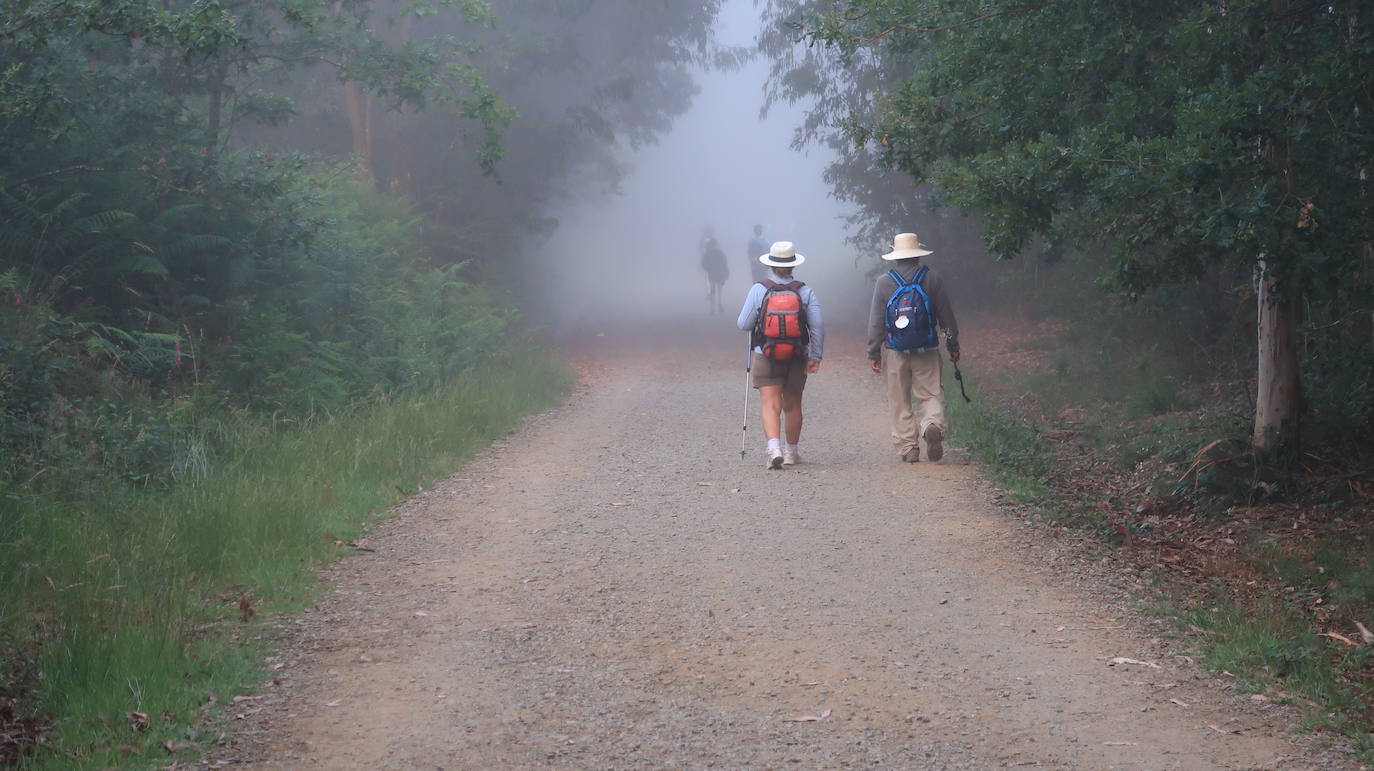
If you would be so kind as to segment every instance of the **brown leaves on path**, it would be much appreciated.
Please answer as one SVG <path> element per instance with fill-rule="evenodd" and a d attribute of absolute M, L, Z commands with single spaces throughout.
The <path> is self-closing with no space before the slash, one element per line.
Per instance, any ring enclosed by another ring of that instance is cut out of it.
<path fill-rule="evenodd" d="M 797 723 L 806 722 L 817 722 L 828 718 L 832 713 L 831 709 L 827 709 L 815 714 L 800 714 L 792 717 L 784 718 L 782 722 L 793 722 Z"/>

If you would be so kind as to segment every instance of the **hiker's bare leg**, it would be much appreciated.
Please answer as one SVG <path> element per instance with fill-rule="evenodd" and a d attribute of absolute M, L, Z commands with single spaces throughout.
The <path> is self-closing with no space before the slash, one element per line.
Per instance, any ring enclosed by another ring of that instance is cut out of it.
<path fill-rule="evenodd" d="M 775 386 L 761 386 L 759 390 L 762 407 L 762 421 L 765 437 L 770 440 L 779 438 L 781 431 L 781 413 L 783 409 L 784 397 L 782 385 Z"/>
<path fill-rule="evenodd" d="M 786 440 L 788 444 L 796 445 L 799 441 L 803 423 L 802 404 L 802 392 L 788 392 L 784 391 L 781 395 L 781 407 L 785 417 Z"/>

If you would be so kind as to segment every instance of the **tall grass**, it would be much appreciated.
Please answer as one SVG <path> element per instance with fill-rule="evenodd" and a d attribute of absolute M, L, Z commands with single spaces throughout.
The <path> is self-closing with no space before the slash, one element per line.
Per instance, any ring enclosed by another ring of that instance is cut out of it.
<path fill-rule="evenodd" d="M 448 473 L 527 414 L 553 405 L 571 381 L 567 372 L 546 357 L 520 356 L 479 369 L 456 383 L 385 397 L 375 403 L 297 423 L 227 419 L 206 442 L 215 448 L 203 477 L 165 492 L 142 491 L 112 482 L 101 497 L 74 502 L 15 488 L 0 494 L 0 630 L 11 672 L 27 672 L 38 712 L 58 716 L 44 748 L 27 762 L 34 768 L 100 768 L 152 762 L 147 753 L 167 754 L 159 743 L 195 741 L 207 692 L 222 695 L 249 682 L 260 667 L 249 610 L 287 606 L 309 595 L 312 566 L 339 553 L 339 542 L 353 539 L 403 495 Z"/>
<path fill-rule="evenodd" d="M 1021 503 L 1043 502 L 1052 497 L 1053 492 L 1044 480 L 1051 461 L 1041 450 L 1041 438 L 1037 430 L 1012 411 L 982 396 L 976 384 L 966 378 L 965 387 L 971 401 L 966 402 L 960 394 L 959 385 L 953 380 L 952 367 L 945 370 L 942 383 L 946 396 L 946 407 L 956 443 L 967 448 L 972 456 L 986 464 L 984 470 L 992 482 Z M 972 378 L 980 376 L 975 370 Z"/>

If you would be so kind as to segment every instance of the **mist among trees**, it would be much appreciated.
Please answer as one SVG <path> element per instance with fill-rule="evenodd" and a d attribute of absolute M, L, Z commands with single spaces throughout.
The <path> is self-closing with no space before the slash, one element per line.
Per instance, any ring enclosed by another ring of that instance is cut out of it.
<path fill-rule="evenodd" d="M 1033 372 L 981 372 L 978 324 L 963 332 L 963 366 L 986 391 L 952 431 L 992 467 L 1038 480 L 1077 474 L 1055 505 L 1129 547 L 1167 528 L 1224 527 L 1216 512 L 1265 504 L 1351 513 L 1298 558 L 1255 570 L 1314 603 L 1283 609 L 1284 619 L 1333 625 L 1374 608 L 1365 536 L 1374 476 L 1374 214 L 1369 180 L 1374 144 L 1374 3 L 1259 0 L 981 2 L 890 0 L 14 0 L 0 9 L 0 655 L 0 736 L 0 764 L 45 751 L 37 737 L 55 730 L 50 757 L 121 758 L 128 684 L 154 683 L 174 720 L 198 727 L 208 682 L 249 678 L 218 658 L 251 659 L 227 623 L 249 624 L 260 602 L 299 603 L 312 565 L 340 554 L 372 520 L 566 392 L 573 378 L 546 308 L 573 274 L 596 285 L 568 307 L 612 324 L 654 313 L 687 332 L 707 329 L 697 280 L 697 235 L 713 224 L 732 268 L 725 308 L 743 295 L 752 222 L 771 239 L 795 239 L 835 327 L 863 324 L 869 281 L 896 232 L 919 232 L 964 318 L 985 319 L 990 329 L 1048 329 Z M 1316 660 L 1331 677 L 1308 691 L 1368 717 L 1368 647 L 1331 655 L 1302 637 L 1254 654 L 1266 673 Z M 740 138 L 759 112 L 797 115 L 791 141 L 760 149 Z M 729 93 L 732 114 L 690 114 L 705 83 Z M 759 30 L 746 41 L 721 34 L 725 22 Z M 766 84 L 724 77 L 767 68 Z M 842 211 L 847 247 L 829 237 Z M 791 161 L 809 151 L 822 172 Z M 635 179 L 636 163 L 661 175 Z"/>

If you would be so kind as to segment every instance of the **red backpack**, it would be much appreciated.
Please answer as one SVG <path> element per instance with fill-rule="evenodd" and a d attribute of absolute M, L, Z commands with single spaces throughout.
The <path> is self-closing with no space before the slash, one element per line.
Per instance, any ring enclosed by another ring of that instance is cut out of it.
<path fill-rule="evenodd" d="M 754 331 L 755 345 L 759 346 L 765 358 L 776 361 L 788 361 L 807 344 L 809 336 L 806 324 L 805 309 L 798 290 L 805 284 L 799 281 L 783 284 L 768 280 L 760 282 L 766 289 Z"/>

